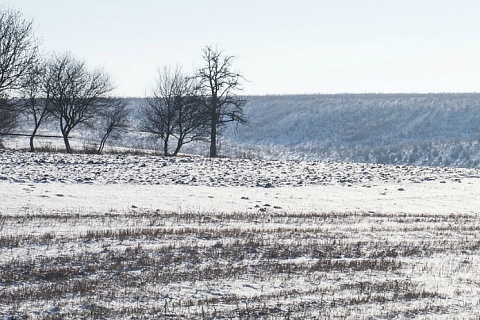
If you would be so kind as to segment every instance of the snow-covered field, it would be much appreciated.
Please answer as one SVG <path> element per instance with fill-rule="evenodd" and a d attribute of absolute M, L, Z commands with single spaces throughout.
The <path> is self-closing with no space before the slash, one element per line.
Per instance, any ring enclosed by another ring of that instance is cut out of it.
<path fill-rule="evenodd" d="M 326 162 L 269 161 L 238 159 L 208 159 L 201 157 L 164 158 L 155 156 L 115 155 L 94 156 L 0 151 L 0 318 L 109 318 L 233 319 L 237 318 L 292 319 L 328 318 L 375 319 L 408 318 L 439 319 L 477 319 L 480 312 L 480 216 L 480 170 Z"/>

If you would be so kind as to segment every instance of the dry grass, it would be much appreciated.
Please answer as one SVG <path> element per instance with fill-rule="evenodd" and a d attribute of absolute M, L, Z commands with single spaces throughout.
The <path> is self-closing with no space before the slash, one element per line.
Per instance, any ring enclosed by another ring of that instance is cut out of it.
<path fill-rule="evenodd" d="M 470 215 L 386 215 L 354 212 L 289 214 L 243 213 L 213 214 L 165 213 L 157 211 L 134 211 L 127 213 L 76 214 L 58 212 L 0 216 L 0 316 L 7 318 L 75 319 L 80 318 L 118 318 L 147 319 L 151 318 L 184 319 L 215 318 L 220 319 L 327 318 L 404 318 L 421 317 L 428 319 L 450 315 L 474 319 L 479 310 L 478 253 L 480 246 L 480 218 Z"/>

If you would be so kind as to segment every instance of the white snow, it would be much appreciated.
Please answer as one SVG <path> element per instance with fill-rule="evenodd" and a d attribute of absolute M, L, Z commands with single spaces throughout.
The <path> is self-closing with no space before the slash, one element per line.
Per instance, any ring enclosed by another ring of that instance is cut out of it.
<path fill-rule="evenodd" d="M 416 213 L 476 213 L 480 205 L 480 200 L 477 196 L 480 190 L 479 170 L 323 162 L 246 160 L 242 159 L 206 159 L 201 157 L 181 158 L 165 158 L 153 156 L 118 156 L 112 155 L 98 156 L 39 153 L 35 154 L 7 151 L 0 154 L 0 195 L 3 200 L 0 205 L 2 212 L 21 212 L 26 206 L 30 209 L 92 211 L 127 210 L 133 207 L 166 211 L 229 212 L 252 210 L 258 205 L 268 204 L 289 212 L 330 211 L 353 211 L 393 213 L 405 212 Z"/>
<path fill-rule="evenodd" d="M 178 185 L 139 185 L 117 184 L 87 184 L 54 182 L 50 183 L 12 182 L 6 181 L 0 182 L 1 212 L 13 214 L 17 212 L 22 212 L 27 208 L 31 210 L 54 211 L 95 212 L 124 211 L 134 208 L 181 212 L 241 212 L 249 210 L 256 210 L 255 205 L 269 204 L 274 211 L 300 212 L 358 211 L 363 212 L 402 213 L 400 212 L 445 214 L 456 213 L 477 213 L 480 206 L 480 178 L 470 178 L 457 182 L 441 183 L 437 181 L 418 183 L 386 183 L 370 186 L 357 186 L 329 185 L 297 187 L 288 186 L 279 188 L 217 187 Z M 281 208 L 274 210 L 274 206 Z"/>
<path fill-rule="evenodd" d="M 297 318 L 321 316 L 352 318 L 468 318 L 480 312 L 478 278 L 480 222 L 480 174 L 478 170 L 327 162 L 271 161 L 232 159 L 207 159 L 200 157 L 168 158 L 149 156 L 106 155 L 98 156 L 0 151 L 0 265 L 7 279 L 0 283 L 0 295 L 9 303 L 0 303 L 0 316 L 28 316 L 35 318 L 57 315 L 67 318 L 82 316 L 113 318 L 121 314 L 159 314 L 190 318 L 287 317 Z M 69 294 L 55 297 L 55 290 Z"/>

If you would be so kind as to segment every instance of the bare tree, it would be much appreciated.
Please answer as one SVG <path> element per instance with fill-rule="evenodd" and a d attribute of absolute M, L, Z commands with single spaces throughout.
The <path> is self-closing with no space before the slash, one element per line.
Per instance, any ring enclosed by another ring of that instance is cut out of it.
<path fill-rule="evenodd" d="M 170 68 L 166 67 L 162 70 L 158 70 L 158 77 L 154 86 L 151 97 L 146 98 L 146 103 L 142 111 L 144 120 L 141 126 L 142 131 L 153 134 L 160 138 L 163 142 L 163 149 L 165 156 L 169 155 L 169 144 L 171 137 L 176 138 L 177 145 L 172 155 L 177 155 L 183 145 L 197 139 L 202 133 L 201 127 L 204 127 L 202 120 L 203 114 L 195 97 L 192 79 L 184 75 L 178 66 L 173 72 Z"/>
<path fill-rule="evenodd" d="M 205 138 L 208 134 L 208 118 L 203 110 L 200 97 L 195 90 L 195 85 L 188 90 L 189 94 L 183 97 L 179 97 L 180 100 L 177 104 L 177 126 L 174 131 L 173 134 L 177 141 L 177 145 L 173 154 L 174 155 L 178 154 L 182 146 L 191 142 L 201 140 L 205 140 Z M 189 87 L 192 83 L 190 81 Z"/>
<path fill-rule="evenodd" d="M 68 53 L 60 56 L 54 56 L 48 66 L 45 90 L 49 92 L 49 109 L 59 122 L 67 153 L 72 153 L 73 151 L 70 145 L 69 138 L 70 133 L 77 125 L 81 124 L 88 125 L 100 112 L 109 106 L 110 101 L 107 96 L 114 88 L 108 75 L 102 70 L 89 71 L 86 66 L 85 62 L 77 60 Z"/>
<path fill-rule="evenodd" d="M 234 93 L 242 89 L 240 83 L 243 78 L 242 75 L 232 70 L 232 63 L 235 56 L 225 56 L 223 52 L 207 46 L 203 51 L 202 57 L 206 65 L 199 69 L 196 74 L 196 78 L 198 82 L 205 112 L 208 115 L 210 131 L 210 157 L 218 157 L 217 142 L 218 128 L 228 122 L 237 122 L 244 125 L 247 121 L 244 115 L 243 108 L 247 101 L 241 98 Z"/>
<path fill-rule="evenodd" d="M 142 108 L 143 122 L 141 126 L 142 131 L 155 135 L 163 141 L 163 149 L 165 157 L 169 155 L 169 142 L 174 129 L 176 120 L 175 99 L 181 89 L 180 80 L 181 75 L 178 67 L 173 73 L 167 66 L 162 70 L 158 69 L 158 77 L 152 91 L 151 96 L 146 98 L 144 107 Z"/>
<path fill-rule="evenodd" d="M 96 153 L 101 154 L 104 148 L 106 142 L 108 138 L 117 134 L 124 133 L 126 132 L 129 126 L 128 125 L 129 115 L 130 113 L 126 103 L 120 99 L 116 98 L 111 98 L 107 106 L 104 110 L 100 111 L 100 120 L 101 132 L 103 132 L 102 138 Z"/>
<path fill-rule="evenodd" d="M 0 97 L 1 101 L 0 110 L 0 132 L 5 133 L 9 132 L 13 129 L 18 111 L 12 109 L 16 109 L 17 104 L 8 101 L 15 90 L 19 89 L 21 85 L 21 78 L 31 66 L 36 63 L 38 51 L 38 42 L 34 36 L 33 31 L 33 25 L 32 21 L 25 20 L 20 12 L 10 9 L 0 8 Z"/>
<path fill-rule="evenodd" d="M 31 66 L 26 72 L 22 79 L 22 88 L 20 89 L 23 112 L 32 117 L 33 119 L 33 130 L 30 135 L 30 152 L 35 152 L 34 143 L 34 139 L 40 126 L 51 116 L 48 106 L 50 93 L 48 86 L 45 86 L 45 80 L 44 76 L 46 70 L 45 65 L 38 63 Z"/>
<path fill-rule="evenodd" d="M 21 78 L 32 65 L 34 65 L 38 57 L 38 43 L 33 34 L 33 22 L 24 19 L 19 11 L 4 9 L 0 11 L 0 93 L 17 89 L 21 86 Z"/>

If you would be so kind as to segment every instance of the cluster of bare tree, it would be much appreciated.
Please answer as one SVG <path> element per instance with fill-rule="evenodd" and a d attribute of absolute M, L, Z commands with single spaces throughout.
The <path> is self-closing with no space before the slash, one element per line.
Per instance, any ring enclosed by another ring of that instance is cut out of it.
<path fill-rule="evenodd" d="M 198 107 L 197 97 L 192 79 L 184 75 L 178 67 L 174 70 L 166 67 L 162 70 L 158 70 L 158 78 L 150 96 L 145 99 L 145 104 L 142 109 L 142 119 L 140 129 L 143 131 L 154 135 L 163 141 L 163 151 L 165 155 L 170 155 L 169 144 L 172 137 L 176 138 L 177 144 L 172 155 L 177 155 L 183 145 L 196 139 L 201 139 L 204 134 L 204 116 Z"/>
<path fill-rule="evenodd" d="M 52 55 L 46 58 L 39 54 L 39 44 L 33 33 L 32 21 L 24 19 L 19 11 L 0 8 L 0 135 L 8 134 L 14 129 L 20 114 L 28 115 L 33 121 L 33 129 L 30 135 L 30 151 L 34 151 L 34 139 L 41 125 L 48 120 L 57 120 L 67 153 L 73 153 L 69 138 L 73 129 L 81 125 L 101 130 L 101 138 L 96 152 L 101 153 L 108 138 L 115 133 L 125 132 L 129 126 L 129 110 L 124 100 L 111 96 L 114 86 L 108 74 L 101 69 L 89 70 L 84 61 L 78 60 L 69 53 Z M 146 102 L 141 111 L 142 119 L 139 130 L 152 134 L 163 142 L 164 155 L 176 155 L 184 144 L 197 140 L 210 141 L 210 157 L 218 157 L 217 138 L 220 127 L 228 122 L 234 121 L 240 123 L 246 123 L 243 110 L 246 101 L 234 93 L 239 90 L 242 77 L 239 73 L 232 71 L 233 56 L 227 56 L 221 51 L 207 47 L 203 51 L 204 66 L 200 68 L 191 76 L 185 76 L 179 67 L 173 70 L 167 67 L 159 70 L 158 78 L 150 96 L 145 99 Z M 175 139 L 176 145 L 171 153 L 169 143 Z"/>
<path fill-rule="evenodd" d="M 30 150 L 34 152 L 34 140 L 39 128 L 46 120 L 52 118 L 57 119 L 67 152 L 73 153 L 69 140 L 69 135 L 76 126 L 82 124 L 87 126 L 100 123 L 104 133 L 97 151 L 101 152 L 107 139 L 114 130 L 124 130 L 128 115 L 126 106 L 121 100 L 109 96 L 114 87 L 108 75 L 102 70 L 89 70 L 84 62 L 76 59 L 69 53 L 61 55 L 52 55 L 48 58 L 42 57 L 39 52 L 39 44 L 33 33 L 33 26 L 32 21 L 26 20 L 19 11 L 1 8 L 0 13 L 0 134 L 4 135 L 11 132 L 16 126 L 19 115 L 24 114 L 31 116 L 34 124 L 30 137 Z"/>
<path fill-rule="evenodd" d="M 197 140 L 208 140 L 210 144 L 210 157 L 218 156 L 217 138 L 220 127 L 228 122 L 247 123 L 242 109 L 247 101 L 235 94 L 240 88 L 241 75 L 231 69 L 234 56 L 226 56 L 223 52 L 207 46 L 203 51 L 202 57 L 205 65 L 197 70 L 193 76 L 185 76 L 179 67 L 174 70 L 167 67 L 159 70 L 158 77 L 151 96 L 146 99 L 146 104 L 142 111 L 144 121 L 141 130 L 155 135 L 163 141 L 165 155 L 169 155 L 169 142 L 171 137 L 175 138 L 177 143 L 173 155 L 176 155 L 184 144 Z"/>
<path fill-rule="evenodd" d="M 31 116 L 34 124 L 30 137 L 30 151 L 34 152 L 34 138 L 39 128 L 46 120 L 52 118 L 57 119 L 67 153 L 72 153 L 69 136 L 73 129 L 79 125 L 91 126 L 100 124 L 98 129 L 102 129 L 103 135 L 97 151 L 101 153 L 107 139 L 114 130 L 125 130 L 127 126 L 128 112 L 127 106 L 120 99 L 108 96 L 114 87 L 106 73 L 101 70 L 89 71 L 84 62 L 75 59 L 70 53 L 59 55 L 53 55 L 48 61 L 35 64 L 28 69 L 24 77 L 24 81 L 20 91 L 20 98 L 17 102 L 22 112 Z"/>

